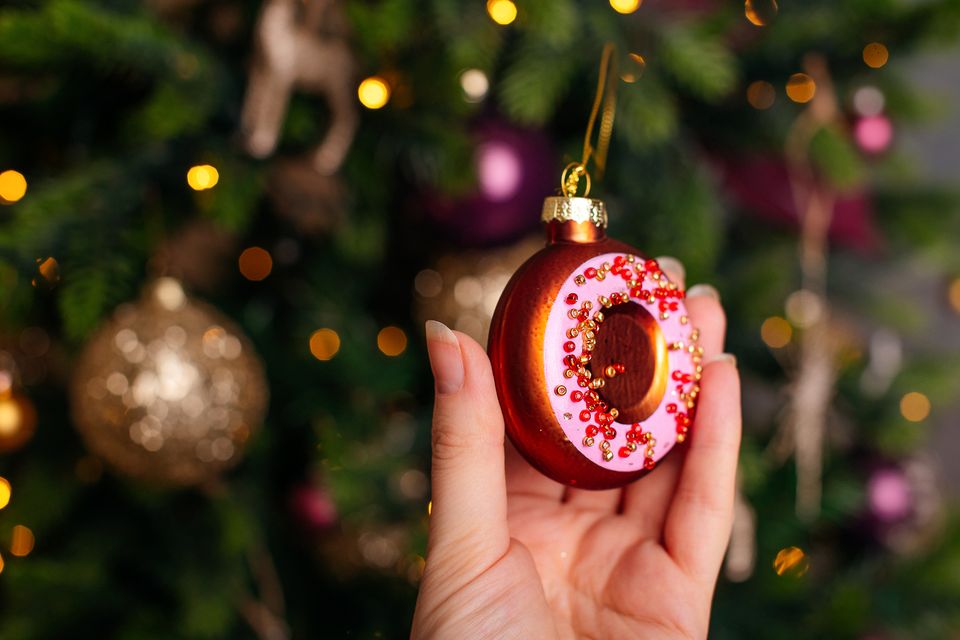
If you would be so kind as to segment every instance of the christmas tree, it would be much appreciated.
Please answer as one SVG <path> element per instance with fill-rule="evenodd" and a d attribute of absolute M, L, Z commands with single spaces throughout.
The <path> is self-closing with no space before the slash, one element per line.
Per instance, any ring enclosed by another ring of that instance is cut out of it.
<path fill-rule="evenodd" d="M 960 193 L 928 181 L 896 145 L 897 132 L 938 115 L 932 97 L 914 89 L 905 60 L 909 54 L 954 42 L 960 33 L 960 3 L 955 0 L 844 2 L 569 0 L 362 0 L 13 0 L 0 12 L 0 638 L 59 638 L 89 630 L 114 638 L 329 637 L 381 638 L 407 636 L 425 551 L 432 386 L 420 323 L 432 317 L 484 340 L 493 306 L 512 271 L 538 247 L 539 205 L 559 184 L 559 171 L 578 153 L 605 42 L 617 45 L 618 106 L 606 175 L 594 185 L 611 212 L 611 233 L 649 253 L 682 259 L 689 283 L 712 282 L 720 291 L 729 317 L 728 342 L 744 376 L 745 422 L 736 523 L 714 607 L 712 637 L 945 638 L 960 629 L 960 543 L 956 511 L 941 493 L 927 445 L 933 419 L 958 392 L 954 357 L 927 335 L 938 306 L 960 310 L 960 259 L 953 243 L 960 220 Z"/>

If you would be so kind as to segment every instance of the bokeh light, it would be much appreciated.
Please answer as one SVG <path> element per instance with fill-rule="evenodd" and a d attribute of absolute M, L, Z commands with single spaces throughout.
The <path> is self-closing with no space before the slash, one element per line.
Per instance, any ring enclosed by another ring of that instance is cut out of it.
<path fill-rule="evenodd" d="M 903 417 L 910 422 L 920 422 L 924 420 L 929 416 L 931 409 L 931 403 L 929 399 L 925 394 L 914 391 L 906 394 L 901 398 L 900 405 L 900 410 Z"/>
<path fill-rule="evenodd" d="M 482 71 L 478 69 L 466 69 L 460 76 L 460 84 L 463 91 L 465 99 L 469 102 L 480 102 L 487 94 L 489 90 L 489 81 L 487 75 Z"/>
<path fill-rule="evenodd" d="M 854 137 L 859 147 L 867 153 L 880 153 L 888 149 L 893 139 L 893 127 L 891 121 L 884 114 L 860 118 L 854 125 Z"/>
<path fill-rule="evenodd" d="M 773 565 L 774 570 L 779 576 L 783 576 L 787 575 L 797 577 L 804 575 L 809 568 L 809 561 L 803 550 L 794 546 L 781 549 L 777 554 L 774 560 Z"/>
<path fill-rule="evenodd" d="M 58 261 L 52 257 L 36 259 L 37 269 L 37 275 L 31 280 L 31 284 L 35 287 L 45 286 L 52 287 L 58 283 L 60 279 L 60 267 Z"/>
<path fill-rule="evenodd" d="M 386 81 L 381 77 L 377 76 L 372 76 L 363 80 L 359 85 L 357 91 L 359 100 L 364 107 L 374 110 L 384 107 L 388 102 L 390 98 L 390 88 Z"/>
<path fill-rule="evenodd" d="M 377 337 L 377 345 L 381 352 L 388 356 L 397 356 L 401 354 L 405 351 L 407 344 L 407 337 L 404 331 L 398 327 L 394 326 L 387 326 L 380 330 Z"/>
<path fill-rule="evenodd" d="M 773 316 L 766 319 L 761 326 L 761 338 L 766 345 L 772 348 L 781 348 L 789 344 L 792 338 L 793 329 L 787 320 L 778 316 Z"/>
<path fill-rule="evenodd" d="M 779 8 L 776 0 L 745 0 L 745 15 L 749 22 L 756 26 L 765 26 L 771 23 L 776 16 Z"/>
<path fill-rule="evenodd" d="M 34 549 L 35 539 L 33 532 L 28 527 L 21 525 L 14 525 L 12 532 L 12 536 L 10 546 L 10 551 L 12 555 L 19 557 L 25 557 Z"/>
<path fill-rule="evenodd" d="M 868 481 L 867 492 L 870 510 L 875 517 L 884 522 L 896 522 L 908 516 L 913 506 L 913 496 L 905 474 L 899 469 L 881 469 L 873 474 Z"/>
<path fill-rule="evenodd" d="M 515 21 L 517 14 L 517 6 L 510 0 L 488 0 L 486 4 L 486 8 L 489 15 L 493 21 L 500 25 L 508 25 Z"/>
<path fill-rule="evenodd" d="M 428 298 L 435 297 L 441 293 L 443 286 L 443 279 L 440 273 L 432 269 L 422 269 L 416 276 L 414 280 L 414 288 L 419 295 Z"/>
<path fill-rule="evenodd" d="M 853 95 L 853 106 L 855 111 L 862 116 L 873 116 L 878 115 L 883 112 L 885 105 L 885 97 L 881 90 L 876 87 L 870 86 L 865 86 L 857 89 Z"/>
<path fill-rule="evenodd" d="M 0 398 L 0 437 L 7 439 L 19 433 L 24 427 L 24 413 L 23 408 L 16 398 L 10 395 Z"/>
<path fill-rule="evenodd" d="M 483 196 L 493 202 L 504 202 L 514 197 L 520 189 L 524 173 L 523 166 L 518 150 L 513 146 L 501 141 L 494 141 L 481 145 L 476 152 L 476 169 L 479 189 Z"/>
<path fill-rule="evenodd" d="M 6 507 L 10 502 L 12 491 L 10 483 L 6 478 L 0 477 L 0 509 Z"/>
<path fill-rule="evenodd" d="M 4 560 L 2 554 L 0 554 L 0 573 L 2 573 L 5 566 Z"/>
<path fill-rule="evenodd" d="M 960 314 L 960 276 L 951 282 L 948 288 L 948 300 L 951 306 L 956 313 Z"/>
<path fill-rule="evenodd" d="M 16 202 L 23 198 L 27 190 L 27 182 L 23 174 L 15 170 L 7 170 L 0 173 L 0 203 L 5 204 L 11 204 Z"/>
<path fill-rule="evenodd" d="M 881 43 L 875 42 L 865 46 L 862 53 L 863 60 L 866 65 L 875 69 L 883 67 L 887 64 L 889 57 L 889 52 L 886 46 Z"/>
<path fill-rule="evenodd" d="M 636 11 L 642 3 L 642 0 L 609 0 L 611 7 L 620 14 L 630 14 Z"/>
<path fill-rule="evenodd" d="M 621 79 L 627 83 L 633 83 L 639 80 L 643 75 L 646 69 L 646 63 L 644 57 L 637 53 L 629 53 L 625 60 L 624 68 L 620 75 Z"/>
<path fill-rule="evenodd" d="M 208 164 L 192 166 L 187 173 L 187 182 L 190 188 L 197 191 L 201 191 L 210 189 L 216 186 L 219 180 L 219 171 L 213 166 Z"/>
<path fill-rule="evenodd" d="M 760 110 L 769 109 L 775 103 L 776 95 L 775 89 L 771 83 L 764 81 L 755 81 L 748 86 L 746 94 L 748 103 L 754 108 Z"/>
<path fill-rule="evenodd" d="M 822 317 L 824 310 L 824 305 L 820 296 L 811 291 L 802 289 L 789 294 L 785 304 L 786 315 L 791 324 L 800 328 L 807 328 L 813 325 Z"/>
<path fill-rule="evenodd" d="M 309 341 L 309 345 L 311 353 L 316 359 L 323 361 L 327 361 L 332 359 L 336 355 L 340 348 L 341 342 L 340 338 L 336 331 L 328 328 L 322 328 L 315 331 L 311 336 Z"/>
<path fill-rule="evenodd" d="M 805 103 L 812 100 L 816 92 L 816 85 L 813 79 L 805 73 L 796 73 L 791 76 L 786 85 L 786 93 L 791 100 L 798 103 Z"/>
<path fill-rule="evenodd" d="M 253 246 L 245 249 L 241 254 L 238 261 L 240 273 L 247 279 L 253 281 L 262 281 L 271 273 L 273 264 L 272 257 L 268 251 L 258 246 Z"/>

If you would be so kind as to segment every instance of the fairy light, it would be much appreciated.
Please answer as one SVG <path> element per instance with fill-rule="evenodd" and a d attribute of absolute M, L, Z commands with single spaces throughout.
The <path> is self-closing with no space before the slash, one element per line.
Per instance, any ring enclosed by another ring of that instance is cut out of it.
<path fill-rule="evenodd" d="M 789 322 L 784 318 L 777 316 L 773 316 L 766 319 L 761 326 L 761 338 L 768 347 L 778 349 L 784 347 L 791 342 L 793 330 Z"/>
<path fill-rule="evenodd" d="M 609 0 L 611 7 L 617 12 L 621 14 L 630 14 L 635 12 L 643 2 L 640 0 Z"/>
<path fill-rule="evenodd" d="M 23 198 L 27 190 L 27 182 L 23 174 L 15 170 L 10 169 L 0 173 L 0 204 L 12 204 Z"/>
<path fill-rule="evenodd" d="M 363 80 L 359 85 L 357 91 L 359 100 L 363 106 L 369 109 L 374 110 L 380 109 L 388 103 L 391 93 L 390 88 L 386 81 L 381 77 L 377 76 L 372 76 Z"/>
<path fill-rule="evenodd" d="M 515 21 L 518 12 L 516 4 L 510 0 L 488 0 L 486 4 L 487 11 L 491 19 L 496 23 L 503 26 L 511 24 Z"/>
<path fill-rule="evenodd" d="M 208 164 L 191 166 L 186 175 L 187 182 L 190 188 L 196 191 L 201 191 L 211 189 L 216 186 L 219 180 L 219 171 L 213 166 Z"/>
<path fill-rule="evenodd" d="M 748 86 L 746 94 L 748 103 L 754 108 L 758 110 L 766 110 L 774 105 L 776 97 L 776 91 L 771 83 L 764 81 L 755 81 Z"/>
<path fill-rule="evenodd" d="M 862 52 L 862 57 L 865 64 L 870 68 L 877 69 L 886 65 L 889 59 L 889 52 L 886 46 L 881 43 L 873 42 L 865 46 Z"/>
<path fill-rule="evenodd" d="M 906 394 L 901 398 L 900 405 L 900 410 L 903 417 L 910 422 L 920 422 L 924 420 L 929 416 L 931 409 L 931 403 L 929 399 L 925 394 L 914 391 Z"/>
<path fill-rule="evenodd" d="M 12 491 L 10 483 L 6 478 L 0 477 L 0 509 L 5 508 L 10 502 Z"/>
<path fill-rule="evenodd" d="M 377 344 L 380 351 L 386 355 L 391 357 L 398 356 L 405 351 L 407 344 L 407 337 L 404 331 L 398 327 L 394 326 L 386 326 L 378 333 L 377 340 Z"/>
<path fill-rule="evenodd" d="M 10 547 L 10 551 L 12 555 L 19 557 L 25 557 L 33 550 L 35 543 L 35 538 L 33 532 L 27 527 L 23 525 L 16 525 L 13 527 Z"/>
<path fill-rule="evenodd" d="M 310 353 L 318 360 L 323 361 L 330 361 L 338 352 L 341 345 L 341 341 L 339 335 L 332 329 L 326 328 L 322 328 L 315 331 L 311 336 L 309 342 Z"/>
<path fill-rule="evenodd" d="M 242 275 L 247 279 L 253 281 L 262 281 L 272 272 L 273 261 L 270 253 L 266 250 L 258 246 L 252 246 L 244 250 L 241 254 L 238 260 L 239 269 Z"/>
<path fill-rule="evenodd" d="M 816 91 L 816 85 L 813 79 L 805 73 L 797 73 L 790 76 L 786 86 L 786 92 L 788 97 L 793 101 L 799 103 L 806 103 L 814 98 Z"/>
<path fill-rule="evenodd" d="M 489 81 L 487 75 L 482 71 L 478 69 L 466 69 L 460 76 L 460 84 L 466 100 L 473 103 L 481 101 L 487 94 L 489 90 Z"/>
<path fill-rule="evenodd" d="M 809 561 L 803 550 L 798 547 L 792 546 L 781 549 L 778 553 L 773 562 L 773 567 L 778 576 L 791 575 L 797 577 L 804 575 L 809 568 Z"/>

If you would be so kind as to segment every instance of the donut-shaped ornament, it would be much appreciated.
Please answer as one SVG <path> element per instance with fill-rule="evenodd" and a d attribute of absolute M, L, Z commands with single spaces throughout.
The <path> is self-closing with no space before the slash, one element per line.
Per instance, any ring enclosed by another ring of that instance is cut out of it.
<path fill-rule="evenodd" d="M 519 451 L 540 472 L 562 484 L 585 489 L 607 489 L 625 485 L 648 473 L 687 436 L 694 418 L 700 387 L 702 349 L 685 307 L 683 290 L 655 262 L 630 246 L 606 237 L 607 215 L 602 201 L 581 197 L 550 197 L 545 200 L 542 218 L 546 225 L 547 245 L 519 268 L 504 290 L 491 323 L 489 351 L 508 436 Z"/>

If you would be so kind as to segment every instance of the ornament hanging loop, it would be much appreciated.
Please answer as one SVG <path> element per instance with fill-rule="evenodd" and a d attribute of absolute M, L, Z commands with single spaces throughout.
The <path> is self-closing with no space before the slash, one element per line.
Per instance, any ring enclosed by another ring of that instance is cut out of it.
<path fill-rule="evenodd" d="M 616 83 L 609 76 L 616 76 L 615 46 L 608 42 L 603 49 L 596 92 L 585 134 L 581 161 L 572 163 L 565 168 L 561 178 L 562 192 L 568 197 L 576 196 L 581 176 L 586 178 L 586 185 L 583 197 L 588 196 L 590 189 L 590 175 L 587 168 L 590 161 L 594 160 L 598 179 L 602 177 L 605 168 L 616 108 Z M 599 116 L 599 122 L 596 146 L 593 145 L 593 134 Z"/>

